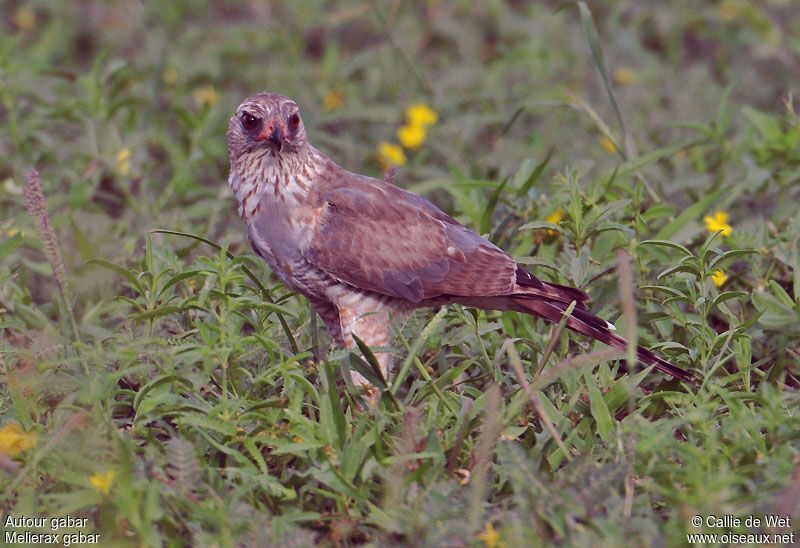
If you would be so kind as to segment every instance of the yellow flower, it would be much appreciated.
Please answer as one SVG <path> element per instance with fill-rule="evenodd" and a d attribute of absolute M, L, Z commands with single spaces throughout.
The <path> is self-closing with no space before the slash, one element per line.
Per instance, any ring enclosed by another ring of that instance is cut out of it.
<path fill-rule="evenodd" d="M 741 12 L 741 7 L 739 3 L 733 0 L 723 0 L 718 7 L 719 14 L 722 20 L 726 22 L 732 21 L 740 16 Z"/>
<path fill-rule="evenodd" d="M 179 73 L 175 67 L 169 66 L 163 71 L 162 78 L 164 83 L 171 86 L 177 83 L 179 78 Z"/>
<path fill-rule="evenodd" d="M 386 142 L 381 142 L 379 146 L 379 159 L 381 163 L 385 168 L 405 164 L 407 160 L 402 148 L 398 145 Z"/>
<path fill-rule="evenodd" d="M 604 135 L 600 139 L 600 144 L 608 153 L 613 154 L 617 152 L 617 147 L 613 141 L 608 137 Z"/>
<path fill-rule="evenodd" d="M 328 112 L 335 110 L 341 107 L 344 103 L 344 97 L 340 92 L 336 91 L 330 91 L 323 97 L 323 106 L 325 111 Z"/>
<path fill-rule="evenodd" d="M 197 104 L 202 107 L 204 106 L 213 107 L 219 102 L 220 98 L 218 93 L 212 85 L 208 85 L 195 89 L 192 93 L 192 97 Z"/>
<path fill-rule="evenodd" d="M 478 538 L 482 540 L 485 544 L 487 548 L 498 548 L 500 545 L 500 535 L 499 531 L 495 530 L 491 523 L 487 521 L 485 525 L 485 530 L 478 534 Z"/>
<path fill-rule="evenodd" d="M 35 434 L 28 432 L 23 432 L 21 426 L 16 421 L 10 421 L 0 429 L 0 454 L 4 454 L 10 456 L 29 449 L 35 446 L 37 440 Z"/>
<path fill-rule="evenodd" d="M 293 441 L 295 441 L 297 443 L 302 443 L 305 441 L 299 436 L 294 436 Z"/>
<path fill-rule="evenodd" d="M 404 125 L 399 128 L 397 132 L 397 136 L 401 144 L 408 149 L 418 149 L 425 140 L 427 131 L 423 125 L 410 125 Z"/>
<path fill-rule="evenodd" d="M 715 270 L 711 276 L 715 285 L 718 287 L 720 287 L 727 281 L 728 277 L 723 270 Z"/>
<path fill-rule="evenodd" d="M 563 218 L 564 212 L 563 210 L 559 208 L 547 217 L 546 220 L 547 222 L 555 224 L 559 224 Z"/>
<path fill-rule="evenodd" d="M 732 227 L 727 223 L 729 216 L 728 212 L 718 211 L 713 217 L 707 216 L 704 219 L 708 231 L 713 233 L 721 230 L 723 236 L 728 236 L 732 231 Z"/>
<path fill-rule="evenodd" d="M 16 235 L 20 231 L 17 229 L 12 228 L 7 230 L 7 235 L 10 237 L 12 237 Z"/>
<path fill-rule="evenodd" d="M 563 218 L 564 212 L 563 210 L 559 208 L 548 216 L 545 221 L 551 223 L 556 224 L 556 225 L 560 223 Z M 556 235 L 557 231 L 548 228 L 548 234 L 552 235 Z"/>
<path fill-rule="evenodd" d="M 632 84 L 638 81 L 639 76 L 637 72 L 631 67 L 624 66 L 616 69 L 613 75 L 615 81 L 621 85 L 625 85 Z"/>
<path fill-rule="evenodd" d="M 94 488 L 99 492 L 108 495 L 115 476 L 115 471 L 112 469 L 102 473 L 94 474 L 89 477 L 89 481 Z"/>
<path fill-rule="evenodd" d="M 23 31 L 28 31 L 32 29 L 36 22 L 36 16 L 34 11 L 28 7 L 20 7 L 13 13 L 12 21 L 17 28 Z"/>
<path fill-rule="evenodd" d="M 435 124 L 438 119 L 438 114 L 427 105 L 423 103 L 419 103 L 410 106 L 407 108 L 406 113 L 408 120 L 410 126 L 426 126 Z"/>
<path fill-rule="evenodd" d="M 116 156 L 117 166 L 118 170 L 121 175 L 126 176 L 130 173 L 130 159 L 132 154 L 130 148 L 123 148 L 117 152 Z"/>

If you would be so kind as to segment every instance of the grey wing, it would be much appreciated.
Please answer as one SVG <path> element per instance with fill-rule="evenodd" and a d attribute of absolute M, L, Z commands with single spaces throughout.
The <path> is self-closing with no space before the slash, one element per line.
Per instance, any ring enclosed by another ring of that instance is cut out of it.
<path fill-rule="evenodd" d="M 332 276 L 351 285 L 417 302 L 442 295 L 467 296 L 506 295 L 514 290 L 517 266 L 513 258 L 480 236 L 462 226 L 425 199 L 385 182 L 350 174 L 348 185 L 321 192 L 319 196 L 322 214 L 312 239 L 301 251 L 306 259 Z"/>

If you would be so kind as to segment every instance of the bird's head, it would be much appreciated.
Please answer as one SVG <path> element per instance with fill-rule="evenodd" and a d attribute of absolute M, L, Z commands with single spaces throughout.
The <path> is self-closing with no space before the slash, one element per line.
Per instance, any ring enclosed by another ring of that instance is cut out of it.
<path fill-rule="evenodd" d="M 307 154 L 308 146 L 305 128 L 296 103 L 287 97 L 276 94 L 263 93 L 248 98 L 241 103 L 229 123 L 228 136 L 228 149 L 231 162 L 234 163 L 244 155 L 262 154 L 268 158 L 278 158 L 299 161 Z"/>

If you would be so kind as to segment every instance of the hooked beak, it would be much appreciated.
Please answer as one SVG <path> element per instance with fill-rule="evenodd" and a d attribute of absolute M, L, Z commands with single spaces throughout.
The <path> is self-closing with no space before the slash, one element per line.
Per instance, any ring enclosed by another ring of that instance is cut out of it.
<path fill-rule="evenodd" d="M 254 139 L 257 141 L 269 140 L 279 151 L 282 149 L 282 145 L 286 137 L 280 122 L 277 118 L 273 118 L 270 123 L 264 126 L 260 134 Z"/>

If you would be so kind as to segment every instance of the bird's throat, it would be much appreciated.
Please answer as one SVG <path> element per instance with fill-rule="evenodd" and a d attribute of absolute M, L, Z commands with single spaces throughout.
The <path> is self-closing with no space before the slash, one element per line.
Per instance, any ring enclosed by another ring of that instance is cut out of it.
<path fill-rule="evenodd" d="M 268 207 L 272 204 L 293 202 L 306 192 L 315 173 L 307 165 L 294 162 L 279 155 L 271 156 L 266 154 L 259 156 L 252 156 L 245 161 L 232 166 L 229 183 L 239 203 L 239 214 L 243 219 L 248 220 L 259 213 L 264 207 Z"/>

